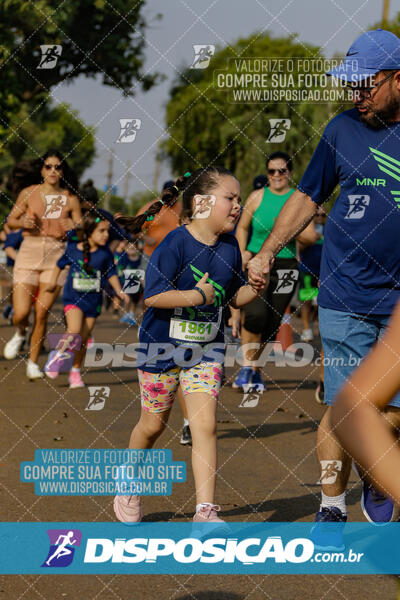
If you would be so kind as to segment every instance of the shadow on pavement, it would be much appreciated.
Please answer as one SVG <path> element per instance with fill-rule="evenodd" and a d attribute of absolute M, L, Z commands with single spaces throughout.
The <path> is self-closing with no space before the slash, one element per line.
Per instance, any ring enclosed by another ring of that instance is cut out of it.
<path fill-rule="evenodd" d="M 311 433 L 315 432 L 317 428 L 316 423 L 310 420 L 306 421 L 302 420 L 297 423 L 266 423 L 258 425 L 251 425 L 241 429 L 233 429 L 222 431 L 218 433 L 218 439 L 231 438 L 265 438 L 289 432 L 307 430 L 303 433 Z"/>

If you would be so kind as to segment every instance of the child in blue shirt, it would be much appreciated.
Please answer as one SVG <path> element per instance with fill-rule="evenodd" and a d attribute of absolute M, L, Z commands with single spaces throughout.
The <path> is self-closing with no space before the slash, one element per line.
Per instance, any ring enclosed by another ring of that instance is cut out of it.
<path fill-rule="evenodd" d="M 194 522 L 221 523 L 214 500 L 217 458 L 216 445 L 216 407 L 221 385 L 223 360 L 224 324 L 223 311 L 229 304 L 239 308 L 256 298 L 256 293 L 245 281 L 242 271 L 240 250 L 236 238 L 229 233 L 234 229 L 240 213 L 240 185 L 236 178 L 224 168 L 210 167 L 178 179 L 175 185 L 163 191 L 161 199 L 152 204 L 145 213 L 135 218 L 123 217 L 119 221 L 132 233 L 138 232 L 146 220 L 152 220 L 163 206 L 172 206 L 183 189 L 183 212 L 189 219 L 189 223 L 170 232 L 152 255 L 147 268 L 144 301 L 147 308 L 140 330 L 141 347 L 150 348 L 140 358 L 139 380 L 142 406 L 140 419 L 131 435 L 129 448 L 151 448 L 166 426 L 176 391 L 180 384 L 184 394 L 193 441 L 192 460 L 196 491 L 196 512 L 193 518 Z M 124 522 L 140 522 L 142 514 L 140 497 L 136 495 L 127 496 L 117 495 L 114 501 L 114 508 L 117 518 Z M 210 345 L 220 348 L 211 350 Z"/>
<path fill-rule="evenodd" d="M 61 369 L 64 361 L 71 358 L 71 350 L 75 350 L 73 364 L 69 377 L 70 388 L 84 387 L 80 372 L 86 349 L 86 343 L 94 327 L 96 319 L 101 312 L 102 302 L 102 291 L 108 280 L 116 294 L 126 302 L 130 299 L 122 292 L 114 262 L 113 256 L 107 244 L 109 233 L 110 224 L 108 220 L 103 220 L 101 215 L 91 212 L 84 217 L 80 233 L 82 241 L 76 244 L 69 243 L 65 252 L 58 261 L 47 290 L 52 291 L 55 287 L 60 272 L 69 265 L 68 277 L 63 289 L 63 301 L 67 327 L 67 335 L 60 340 L 60 348 L 50 355 L 44 370 L 49 378 L 56 378 Z M 78 335 L 80 338 L 80 348 L 76 348 Z M 73 346 L 67 348 L 69 342 Z"/>
<path fill-rule="evenodd" d="M 114 259 L 122 289 L 128 295 L 130 300 L 129 304 L 126 308 L 127 310 L 120 320 L 120 322 L 125 323 L 131 326 L 136 325 L 135 312 L 143 292 L 145 270 L 143 265 L 142 256 L 136 247 L 137 243 L 122 241 L 114 253 Z M 119 303 L 119 298 L 114 299 Z"/>

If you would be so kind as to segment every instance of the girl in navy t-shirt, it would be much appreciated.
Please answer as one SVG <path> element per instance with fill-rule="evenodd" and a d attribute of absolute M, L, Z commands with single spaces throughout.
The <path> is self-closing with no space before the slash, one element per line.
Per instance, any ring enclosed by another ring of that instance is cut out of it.
<path fill-rule="evenodd" d="M 214 496 L 217 460 L 216 443 L 216 405 L 221 385 L 224 350 L 224 310 L 229 304 L 239 308 L 256 298 L 256 293 L 245 281 L 242 271 L 240 250 L 236 238 L 229 233 L 234 229 L 240 213 L 240 185 L 236 178 L 224 168 L 210 167 L 178 179 L 175 185 L 163 191 L 161 199 L 152 204 L 145 213 L 135 218 L 123 217 L 117 220 L 132 233 L 137 233 L 146 221 L 151 221 L 163 206 L 172 207 L 183 189 L 183 215 L 189 219 L 189 223 L 170 232 L 151 256 L 146 272 L 144 301 L 147 308 L 140 330 L 139 338 L 143 352 L 138 359 L 138 371 L 142 406 L 140 420 L 132 431 L 129 447 L 136 449 L 151 448 L 166 426 L 176 391 L 180 384 L 184 394 L 193 441 L 192 460 L 196 491 L 196 510 L 193 522 L 223 522 L 217 515 L 219 507 L 214 504 Z M 136 495 L 127 496 L 117 495 L 114 501 L 114 508 L 117 518 L 124 522 L 139 522 L 142 515 L 140 497 Z"/>
<path fill-rule="evenodd" d="M 59 374 L 60 370 L 64 370 L 66 361 L 72 361 L 73 350 L 75 349 L 72 368 L 69 374 L 70 388 L 84 387 L 80 372 L 86 349 L 86 345 L 102 307 L 102 295 L 105 284 L 109 282 L 117 295 L 127 303 L 130 299 L 122 292 L 114 262 L 113 256 L 107 244 L 109 233 L 110 224 L 108 220 L 103 220 L 100 214 L 92 212 L 84 217 L 80 236 L 82 241 L 77 244 L 70 242 L 65 252 L 58 261 L 52 275 L 48 290 L 55 288 L 58 276 L 63 269 L 69 266 L 69 273 L 63 289 L 63 301 L 68 333 L 61 337 L 56 351 L 51 353 L 45 367 L 45 371 L 48 377 L 55 378 Z"/>

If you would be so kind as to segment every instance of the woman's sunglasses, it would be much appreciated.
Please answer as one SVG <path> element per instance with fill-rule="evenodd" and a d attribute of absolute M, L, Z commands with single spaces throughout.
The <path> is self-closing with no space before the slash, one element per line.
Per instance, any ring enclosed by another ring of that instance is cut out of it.
<path fill-rule="evenodd" d="M 272 169 L 267 169 L 267 173 L 272 176 L 273 175 L 276 173 L 281 174 L 285 174 L 287 173 L 287 169 L 286 168 L 274 169 L 270 168 Z"/>
<path fill-rule="evenodd" d="M 62 170 L 62 165 L 60 164 L 54 165 L 48 164 L 44 164 L 44 168 L 49 171 L 52 169 L 56 169 L 54 170 L 58 171 Z"/>

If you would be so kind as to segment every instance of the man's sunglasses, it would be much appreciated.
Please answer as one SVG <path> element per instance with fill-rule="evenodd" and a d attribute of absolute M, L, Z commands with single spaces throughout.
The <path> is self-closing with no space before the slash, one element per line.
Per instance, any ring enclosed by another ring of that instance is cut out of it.
<path fill-rule="evenodd" d="M 364 87 L 362 86 L 356 87 L 351 84 L 345 84 L 347 89 L 354 94 L 361 94 L 367 98 L 371 98 L 371 94 L 372 90 L 380 87 L 384 83 L 393 77 L 397 71 L 394 71 L 388 75 L 388 76 L 381 80 L 373 86 L 369 86 Z"/>
<path fill-rule="evenodd" d="M 48 164 L 44 164 L 44 168 L 49 171 L 52 169 L 56 169 L 54 170 L 58 171 L 62 170 L 62 165 L 60 164 L 54 165 Z"/>
<path fill-rule="evenodd" d="M 270 168 L 272 169 L 267 169 L 267 173 L 272 176 L 273 175 L 276 173 L 281 174 L 285 174 L 287 173 L 287 169 L 286 168 L 274 169 Z"/>

